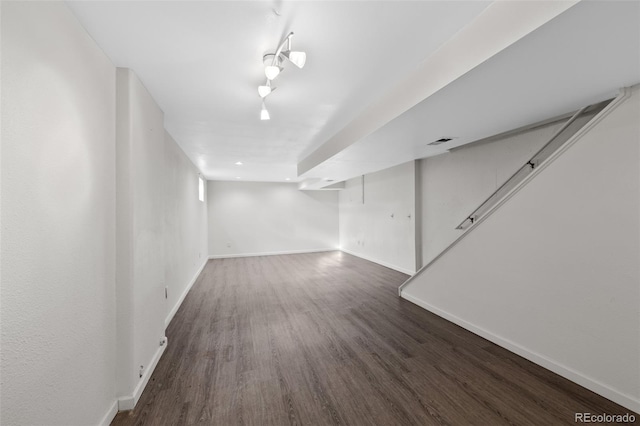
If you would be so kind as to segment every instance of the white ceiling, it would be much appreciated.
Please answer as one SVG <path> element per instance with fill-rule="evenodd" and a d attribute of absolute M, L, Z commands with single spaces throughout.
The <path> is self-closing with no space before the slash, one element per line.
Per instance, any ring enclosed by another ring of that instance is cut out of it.
<path fill-rule="evenodd" d="M 613 94 L 618 87 L 640 82 L 640 2 L 584 1 L 570 8 L 573 2 L 509 2 L 510 6 L 481 1 L 275 1 L 85 1 L 68 3 L 87 30 L 117 66 L 134 69 L 165 113 L 165 126 L 208 179 L 262 181 L 308 181 L 314 189 L 328 184 L 321 177 L 339 181 L 414 159 L 444 152 L 444 148 L 426 148 L 425 144 L 442 136 L 457 136 L 449 148 L 563 113 Z M 274 50 L 287 32 L 294 31 L 293 49 L 307 51 L 307 65 L 301 71 L 289 63 L 274 83 L 279 88 L 266 99 L 272 120 L 259 121 L 260 101 L 256 87 L 264 82 L 262 55 Z M 493 36 L 500 53 L 485 53 L 463 73 L 441 81 L 432 93 L 415 91 L 413 100 L 400 111 L 393 101 L 398 87 L 411 90 L 417 78 L 429 83 L 437 71 L 428 60 L 447 58 L 455 65 L 480 51 Z M 464 55 L 450 47 L 465 31 L 468 41 Z M 385 120 L 369 120 L 366 109 L 373 107 L 386 114 Z M 367 122 L 366 132 L 349 132 L 356 122 Z M 535 9 L 545 8 L 554 10 L 535 22 Z M 339 136 L 339 150 L 330 145 Z M 530 25 L 526 32 L 515 26 Z M 299 162 L 304 173 L 297 177 Z"/>
<path fill-rule="evenodd" d="M 297 162 L 305 155 L 339 130 L 366 106 L 415 67 L 486 8 L 490 2 L 402 1 L 133 1 L 82 1 L 68 3 L 88 31 L 117 67 L 133 68 L 165 113 L 165 126 L 207 178 L 270 181 L 297 180 Z M 256 87 L 265 82 L 262 59 L 263 53 L 274 52 L 282 37 L 294 30 L 293 49 L 307 51 L 307 65 L 301 70 L 288 63 L 284 71 L 274 82 L 278 88 L 266 99 L 271 121 L 259 121 L 260 101 Z"/>
<path fill-rule="evenodd" d="M 620 88 L 640 83 L 640 2 L 583 1 L 560 15 L 526 37 L 515 43 L 372 133 L 353 142 L 348 146 L 302 175 L 309 178 L 308 189 L 321 188 L 332 183 L 313 179 L 320 176 L 329 176 L 332 180 L 339 181 L 386 168 L 415 159 L 441 154 L 449 149 L 576 110 L 582 107 L 616 96 Z M 451 142 L 437 146 L 426 145 L 444 136 L 456 137 Z"/>

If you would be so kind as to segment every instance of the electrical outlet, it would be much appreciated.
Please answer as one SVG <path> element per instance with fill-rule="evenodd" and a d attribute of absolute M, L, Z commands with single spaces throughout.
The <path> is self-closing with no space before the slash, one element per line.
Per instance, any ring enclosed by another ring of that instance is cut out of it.
<path fill-rule="evenodd" d="M 144 369 L 144 367 L 145 366 L 141 365 L 139 371 L 139 378 L 142 378 Z"/>
<path fill-rule="evenodd" d="M 227 242 L 226 245 L 227 248 L 231 248 L 231 243 L 229 242 Z"/>
<path fill-rule="evenodd" d="M 165 299 L 168 299 L 168 286 L 165 286 L 164 291 L 165 289 Z"/>

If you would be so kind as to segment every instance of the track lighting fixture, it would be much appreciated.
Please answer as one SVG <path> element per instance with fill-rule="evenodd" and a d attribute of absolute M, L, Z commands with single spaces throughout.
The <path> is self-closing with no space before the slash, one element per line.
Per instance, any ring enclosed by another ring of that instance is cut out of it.
<path fill-rule="evenodd" d="M 285 58 L 299 68 L 303 68 L 306 62 L 306 53 L 301 51 L 291 51 L 291 40 L 294 33 L 290 32 L 280 44 L 275 53 L 269 53 L 263 56 L 263 61 L 266 63 L 271 62 L 265 66 L 265 74 L 268 80 L 272 80 L 276 78 L 283 69 L 281 65 Z"/>
<path fill-rule="evenodd" d="M 264 102 L 264 98 L 276 89 L 271 87 L 271 81 L 275 79 L 284 69 L 282 65 L 285 59 L 292 63 L 299 68 L 303 68 L 306 62 L 306 53 L 301 51 L 291 51 L 291 40 L 294 33 L 290 32 L 282 41 L 274 53 L 268 53 L 263 56 L 263 62 L 265 66 L 264 72 L 267 79 L 266 83 L 258 87 L 259 96 L 263 99 L 261 112 L 261 120 L 270 120 L 269 113 L 266 109 Z"/>

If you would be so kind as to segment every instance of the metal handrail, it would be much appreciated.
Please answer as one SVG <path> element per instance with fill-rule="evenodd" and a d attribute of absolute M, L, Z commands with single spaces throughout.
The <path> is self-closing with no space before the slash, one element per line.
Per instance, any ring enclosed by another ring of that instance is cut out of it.
<path fill-rule="evenodd" d="M 578 110 L 570 119 L 565 122 L 561 128 L 554 133 L 547 143 L 541 148 L 521 167 L 514 173 L 499 187 L 488 197 L 469 215 L 455 228 L 459 230 L 464 229 L 464 225 L 468 222 L 472 225 L 478 218 L 478 212 L 482 210 L 489 202 L 493 198 L 512 182 L 511 181 L 523 170 L 533 170 L 539 163 L 538 156 L 558 137 L 572 124 L 589 108 L 589 105 Z"/>
<path fill-rule="evenodd" d="M 565 151 L 582 137 L 586 133 L 623 102 L 630 97 L 631 88 L 623 88 L 616 97 L 588 107 L 587 108 L 603 106 L 592 118 L 547 158 L 542 161 L 537 167 L 513 188 L 508 191 L 498 202 L 490 207 L 487 212 L 478 218 L 475 226 L 468 228 L 443 250 L 397 288 L 399 297 L 403 297 L 403 290 L 425 271 L 438 261 L 442 257 L 465 238 L 483 221 L 505 203 L 534 177 L 561 155 Z"/>

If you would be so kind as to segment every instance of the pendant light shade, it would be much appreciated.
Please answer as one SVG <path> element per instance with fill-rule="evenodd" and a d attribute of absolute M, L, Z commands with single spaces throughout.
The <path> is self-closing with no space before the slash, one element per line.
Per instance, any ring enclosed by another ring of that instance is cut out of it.
<path fill-rule="evenodd" d="M 268 110 L 267 110 L 265 105 L 263 101 L 262 106 L 262 107 L 260 115 L 260 119 L 264 121 L 265 120 L 270 120 L 270 116 Z"/>
<path fill-rule="evenodd" d="M 266 67 L 265 68 L 265 74 L 268 80 L 272 80 L 276 78 L 279 74 L 281 70 L 279 66 L 274 65 L 270 65 Z"/>
<path fill-rule="evenodd" d="M 271 85 L 270 84 L 270 80 L 267 80 L 267 83 L 258 87 L 258 92 L 261 98 L 264 98 L 269 95 L 272 91 Z"/>
<path fill-rule="evenodd" d="M 306 62 L 306 54 L 305 52 L 295 51 L 286 51 L 281 54 L 285 57 L 296 66 L 299 68 L 303 68 Z"/>

